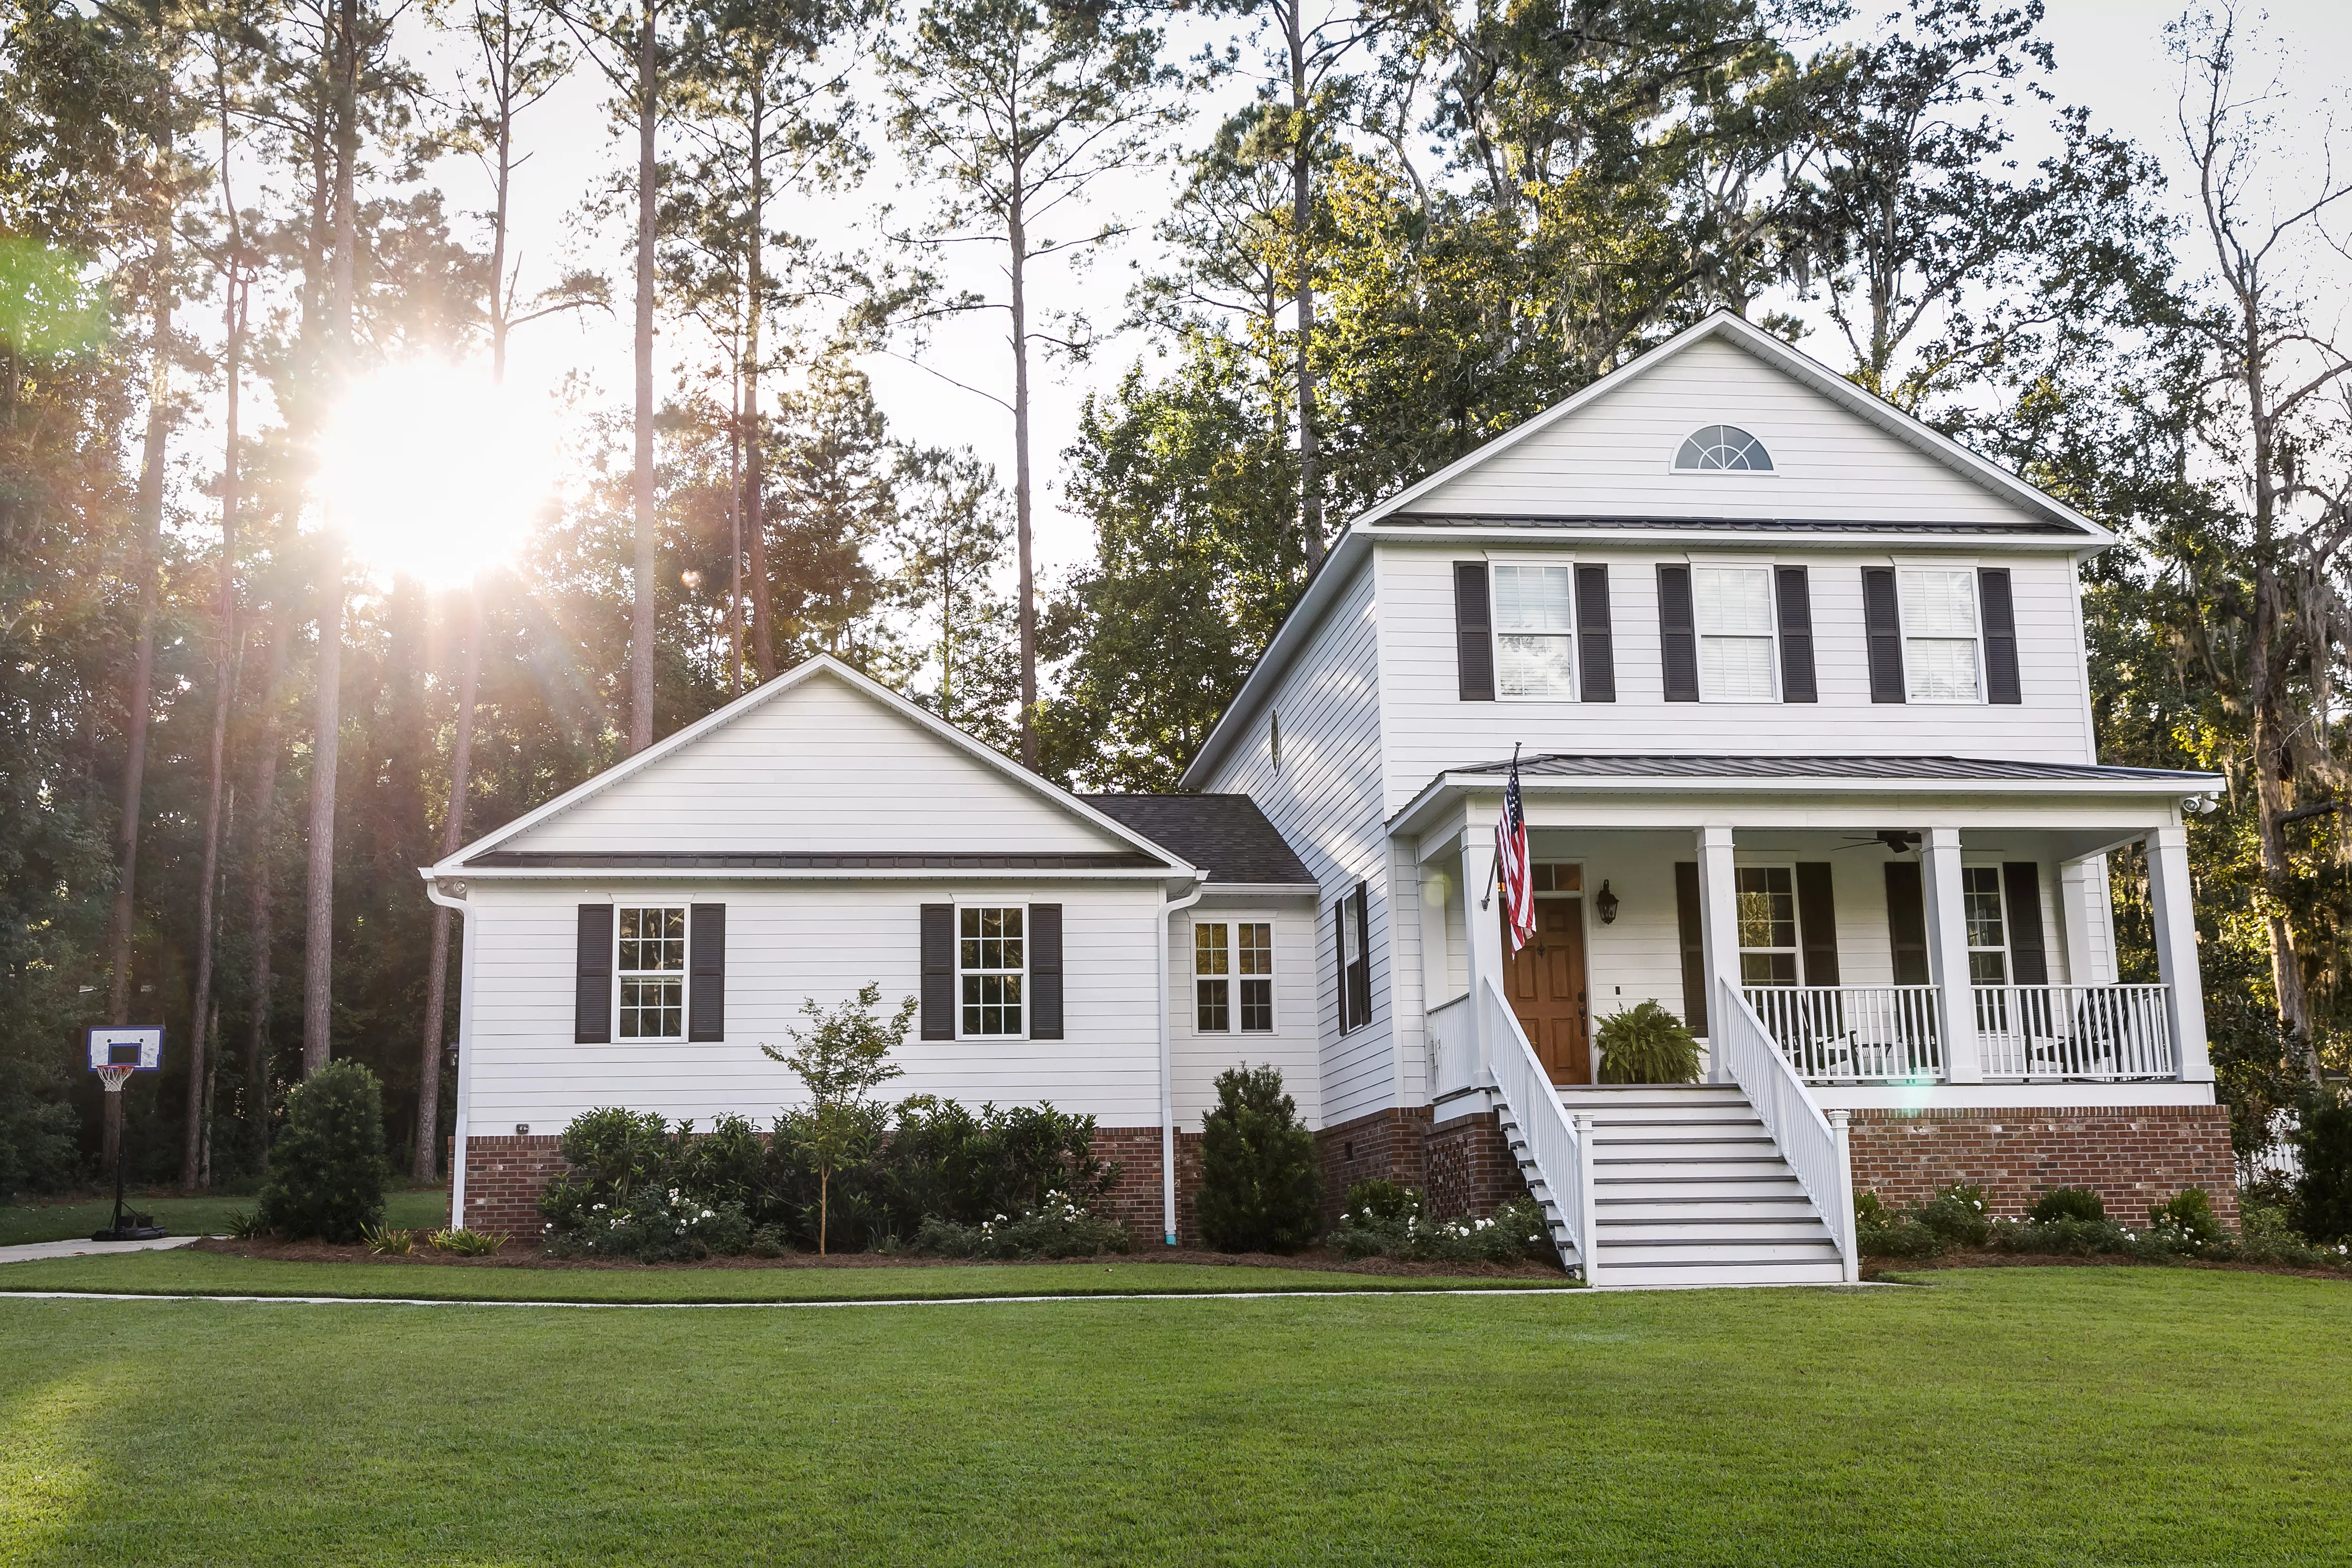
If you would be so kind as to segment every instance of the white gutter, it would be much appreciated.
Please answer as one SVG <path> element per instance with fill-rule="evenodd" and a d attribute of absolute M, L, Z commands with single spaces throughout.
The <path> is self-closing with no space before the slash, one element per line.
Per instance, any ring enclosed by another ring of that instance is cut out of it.
<path fill-rule="evenodd" d="M 462 918 L 460 927 L 460 979 L 457 1096 L 452 1136 L 450 1228 L 463 1228 L 473 1048 L 473 1011 L 475 999 L 473 925 L 467 897 L 444 894 L 437 880 L 426 879 L 426 894 L 433 903 L 457 911 Z"/>
<path fill-rule="evenodd" d="M 1208 872 L 1203 868 L 1192 891 L 1181 900 L 1171 902 L 1163 887 L 1158 941 L 1158 1030 L 1163 1203 L 1164 1244 L 1173 1248 L 1178 1241 L 1174 1115 L 1172 1106 L 1170 952 L 1171 937 L 1170 917 L 1195 905 L 1208 889 Z"/>

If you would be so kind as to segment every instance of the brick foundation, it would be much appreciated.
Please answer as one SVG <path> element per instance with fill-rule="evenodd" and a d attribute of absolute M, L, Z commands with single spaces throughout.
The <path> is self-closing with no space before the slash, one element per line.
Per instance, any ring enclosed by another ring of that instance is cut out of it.
<path fill-rule="evenodd" d="M 2221 1106 L 1854 1110 L 1852 1117 L 1851 1143 L 1854 1190 L 1874 1192 L 1889 1206 L 1916 1206 L 1954 1182 L 1983 1184 L 1995 1215 L 2020 1216 L 2041 1193 L 2056 1186 L 2084 1187 L 2099 1194 L 2111 1217 L 2128 1225 L 2144 1224 L 2149 1207 L 2192 1185 L 2205 1188 L 2222 1224 L 2235 1229 L 2239 1219 L 2228 1111 Z"/>
<path fill-rule="evenodd" d="M 471 1229 L 501 1232 L 521 1241 L 537 1243 L 544 1224 L 536 1205 L 542 1191 L 566 1169 L 558 1135 L 472 1135 L 467 1138 L 464 1224 Z"/>
<path fill-rule="evenodd" d="M 1500 1128 L 1498 1114 L 1490 1111 L 1458 1116 L 1432 1127 L 1427 1135 L 1424 1158 L 1425 1177 L 1424 1211 L 1431 1218 L 1482 1217 L 1529 1190 Z"/>
<path fill-rule="evenodd" d="M 1324 1189 L 1324 1223 L 1337 1226 L 1348 1187 L 1354 1182 L 1380 1178 L 1419 1188 L 1426 1184 L 1425 1153 L 1433 1113 L 1429 1107 L 1390 1109 L 1323 1129 L 1315 1135 Z"/>

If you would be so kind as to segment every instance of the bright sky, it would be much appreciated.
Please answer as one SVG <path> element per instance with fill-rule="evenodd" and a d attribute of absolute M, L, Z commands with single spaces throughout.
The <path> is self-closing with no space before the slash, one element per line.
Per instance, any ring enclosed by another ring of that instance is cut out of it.
<path fill-rule="evenodd" d="M 625 405 L 630 392 L 626 236 L 593 234 L 576 218 L 583 193 L 634 154 L 634 142 L 615 143 L 603 107 L 604 79 L 585 68 L 521 123 L 520 143 L 532 154 L 516 182 L 515 252 L 522 259 L 524 293 L 551 280 L 573 258 L 611 275 L 622 311 L 584 321 L 552 319 L 521 328 L 509 345 L 509 384 L 547 395 L 577 373 L 606 405 Z M 2162 26 L 2179 11 L 2158 0 L 2048 0 L 2047 34 L 2057 50 L 2056 90 L 2062 101 L 2087 105 L 2095 121 L 2132 136 L 2176 166 L 2178 70 L 2163 51 Z M 1130 332 L 1110 341 L 1089 365 L 1045 369 L 1036 387 L 1034 464 L 1044 490 L 1037 524 L 1040 562 L 1049 572 L 1085 560 L 1091 552 L 1086 524 L 1056 510 L 1062 462 L 1085 392 L 1107 387 L 1153 344 Z M 867 365 L 896 436 L 913 442 L 974 446 L 1010 486 L 1011 416 L 999 405 L 905 363 L 877 357 Z M 2268 27 L 2284 41 L 2290 85 L 2320 147 L 2332 91 L 2338 122 L 2352 132 L 2344 92 L 2352 85 L 2352 6 L 2344 0 L 2273 0 Z M 922 200 L 890 157 L 887 135 L 868 128 L 877 166 L 862 188 L 794 210 L 779 201 L 772 221 L 843 250 L 876 245 L 880 207 L 895 203 L 900 224 Z M 1047 276 L 1038 292 L 1089 310 L 1099 328 L 1116 324 L 1137 269 L 1152 266 L 1155 247 L 1147 237 L 1124 245 L 1081 275 Z M 940 331 L 929 358 L 955 380 L 992 387 L 1011 382 L 1002 313 L 991 312 Z M 1165 176 L 1123 178 L 1096 210 L 1149 226 L 1168 201 Z M 469 211 L 488 205 L 488 181 L 470 161 L 443 164 L 453 209 Z M 1196 141 L 1213 129 L 1223 106 L 1204 106 L 1192 130 Z M 665 375 L 689 345 L 668 339 L 660 346 Z M 965 265 L 993 264 L 971 247 Z"/>

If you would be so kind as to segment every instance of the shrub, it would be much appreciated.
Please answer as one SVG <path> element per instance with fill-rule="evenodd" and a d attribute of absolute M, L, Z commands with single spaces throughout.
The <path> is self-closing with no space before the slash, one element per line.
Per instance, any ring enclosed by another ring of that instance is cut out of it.
<path fill-rule="evenodd" d="M 1696 1082 L 1698 1075 L 1697 1046 L 1687 1027 L 1653 999 L 1601 1021 L 1596 1041 L 1602 1054 L 1598 1077 L 1601 1082 L 1614 1084 L 1676 1084 Z"/>
<path fill-rule="evenodd" d="M 362 1230 L 362 1240 L 372 1253 L 378 1255 L 406 1256 L 413 1252 L 416 1234 L 413 1230 L 372 1226 Z"/>
<path fill-rule="evenodd" d="M 568 1230 L 551 1230 L 547 1249 L 559 1256 L 588 1256 L 657 1262 L 704 1258 L 714 1253 L 741 1253 L 750 1248 L 754 1232 L 740 1204 L 708 1205 L 673 1186 L 646 1185 L 615 1204 L 593 1204 Z"/>
<path fill-rule="evenodd" d="M 1417 1190 L 1384 1181 L 1355 1184 L 1350 1189 L 1348 1208 L 1329 1241 L 1349 1258 L 1381 1256 L 1409 1261 L 1515 1263 L 1534 1257 L 1556 1261 L 1559 1255 L 1546 1215 L 1532 1197 L 1524 1194 L 1506 1204 L 1489 1216 L 1431 1221 L 1421 1216 L 1422 1195 Z"/>
<path fill-rule="evenodd" d="M 460 1256 L 487 1256 L 496 1254 L 509 1238 L 505 1233 L 478 1231 L 468 1227 L 444 1228 L 430 1235 L 429 1243 L 435 1249 Z"/>
<path fill-rule="evenodd" d="M 935 1216 L 926 1218 L 917 1232 L 912 1249 L 920 1254 L 954 1258 L 1051 1258 L 1090 1257 L 1129 1251 L 1129 1239 L 1125 1226 L 1096 1215 L 1065 1193 L 1054 1192 L 1013 1219 L 998 1215 L 970 1226 Z"/>
<path fill-rule="evenodd" d="M 1397 1222 L 1419 1214 L 1421 1199 L 1419 1190 L 1382 1178 L 1373 1178 L 1352 1184 L 1348 1189 L 1343 1221 L 1358 1217 L 1368 1221 Z"/>
<path fill-rule="evenodd" d="M 1990 1226 L 1985 1192 L 1980 1185 L 1956 1184 L 1947 1187 L 1913 1216 L 1948 1246 L 1982 1247 L 1989 1237 Z"/>
<path fill-rule="evenodd" d="M 333 1060 L 287 1096 L 285 1123 L 272 1147 L 270 1173 L 259 1198 L 259 1215 L 269 1228 L 294 1240 L 316 1237 L 332 1243 L 352 1244 L 383 1219 L 387 1167 L 380 1083 L 362 1063 Z"/>
<path fill-rule="evenodd" d="M 270 1234 L 270 1228 L 257 1209 L 234 1212 L 225 1223 L 226 1235 L 234 1239 L 244 1240 L 256 1240 L 267 1238 Z"/>
<path fill-rule="evenodd" d="M 1942 1236 L 1916 1219 L 1886 1208 L 1874 1192 L 1865 1190 L 1855 1196 L 1857 1249 L 1864 1256 L 1882 1258 L 1912 1259 L 1930 1258 L 1940 1255 L 1948 1244 Z"/>
<path fill-rule="evenodd" d="M 2060 1187 L 2047 1190 L 2038 1196 L 2028 1212 L 2028 1219 L 2039 1225 L 2064 1219 L 2102 1223 L 2106 1217 L 2103 1201 L 2096 1192 L 2078 1187 Z"/>
<path fill-rule="evenodd" d="M 2203 1188 L 2190 1187 L 2161 1205 L 2150 1206 L 2148 1229 L 2154 1237 L 2185 1251 L 2200 1253 L 2222 1238 L 2222 1230 L 2211 1208 L 2209 1194 Z"/>
<path fill-rule="evenodd" d="M 1216 1250 L 1292 1252 L 1313 1243 L 1319 1229 L 1320 1183 L 1312 1134 L 1298 1122 L 1295 1101 L 1283 1090 L 1280 1070 L 1270 1067 L 1227 1068 L 1215 1080 L 1219 1104 L 1204 1117 L 1198 1220 L 1204 1241 Z"/>
<path fill-rule="evenodd" d="M 898 1105 L 895 1125 L 877 1162 L 880 1202 L 887 1210 L 889 1226 L 902 1236 L 912 1235 L 927 1216 L 971 1226 L 1000 1214 L 1015 1214 L 1041 1205 L 1048 1193 L 1061 1193 L 1085 1207 L 1106 1196 L 1116 1182 L 1116 1166 L 1108 1166 L 1094 1154 L 1095 1119 L 1061 1112 L 1047 1105 L 1001 1110 L 989 1103 L 975 1113 L 956 1103 L 919 1095 Z"/>
<path fill-rule="evenodd" d="M 2331 1244 L 2352 1241 L 2352 1102 L 2340 1094 L 2311 1093 L 2304 1097 L 2294 1138 L 2300 1163 L 2300 1174 L 2295 1186 L 2293 1216 L 2295 1229 L 2313 1242 Z"/>
<path fill-rule="evenodd" d="M 1993 1225 L 1988 1244 L 1993 1250 L 2007 1253 L 2079 1257 L 2133 1253 L 2137 1238 L 2109 1219 L 2059 1218 L 2045 1221 L 2001 1222 Z"/>

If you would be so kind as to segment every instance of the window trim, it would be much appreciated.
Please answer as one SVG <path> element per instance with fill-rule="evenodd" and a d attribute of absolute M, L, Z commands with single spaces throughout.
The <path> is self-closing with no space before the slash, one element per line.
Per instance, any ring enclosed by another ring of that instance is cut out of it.
<path fill-rule="evenodd" d="M 1784 988 L 1776 982 L 1752 983 L 1746 977 L 1744 961 L 1738 984 L 1741 989 L 1801 989 L 1805 986 L 1804 956 L 1806 943 L 1802 912 L 1797 888 L 1797 863 L 1792 860 L 1736 860 L 1734 865 L 1733 908 L 1734 939 L 1742 960 L 1750 952 L 1789 955 L 1796 979 Z M 1748 870 L 1784 870 L 1790 878 L 1790 921 L 1795 941 L 1790 947 L 1748 947 L 1739 936 L 1738 873 Z"/>
<path fill-rule="evenodd" d="M 692 900 L 673 905 L 664 901 L 624 901 L 616 897 L 612 900 L 614 914 L 611 951 L 612 998 L 610 1005 L 610 1038 L 613 1045 L 681 1044 L 688 1042 L 691 1032 L 691 984 L 693 947 Z M 668 970 L 624 970 L 620 963 L 620 945 L 623 940 L 621 915 L 624 911 L 653 910 L 667 911 L 675 909 L 683 916 L 682 964 L 675 973 L 679 993 L 679 1028 L 676 1034 L 625 1036 L 621 1028 L 625 982 L 634 977 L 671 975 Z"/>
<path fill-rule="evenodd" d="M 1279 956 L 1279 924 L 1272 911 L 1255 909 L 1202 911 L 1196 909 L 1191 920 L 1192 963 L 1190 973 L 1192 987 L 1189 1005 L 1192 1034 L 1202 1038 L 1222 1039 L 1245 1036 L 1265 1037 L 1281 1032 L 1281 1013 L 1278 984 L 1282 967 Z M 1244 1029 L 1239 1023 L 1242 1006 L 1237 987 L 1244 977 L 1238 968 L 1238 946 L 1233 929 L 1244 924 L 1256 924 L 1267 927 L 1269 967 L 1264 978 L 1268 982 L 1269 1024 L 1265 1029 Z M 1198 931 L 1203 926 L 1221 926 L 1228 928 L 1227 951 L 1231 966 L 1224 977 L 1234 988 L 1227 995 L 1229 1026 L 1222 1030 L 1204 1028 L 1200 1025 L 1199 987 L 1204 978 L 1197 970 Z"/>
<path fill-rule="evenodd" d="M 1891 563 L 1895 575 L 1895 605 L 1897 640 L 1903 656 L 1904 703 L 1937 706 L 1980 707 L 1989 705 L 1989 674 L 1986 664 L 1986 640 L 1979 566 L 1973 558 L 1965 562 L 1897 560 Z M 1914 640 L 1949 641 L 1958 639 L 1912 632 L 1905 612 L 1905 585 L 1907 579 L 1922 573 L 1942 573 L 1966 577 L 1973 626 L 1969 640 L 1972 644 L 1976 690 L 1973 697 L 1940 697 L 1918 695 L 1914 685 L 1921 667 L 1912 651 Z"/>
<path fill-rule="evenodd" d="M 1769 445 L 1754 430 L 1727 419 L 1717 418 L 1689 430 L 1675 445 L 1666 463 L 1667 473 L 1677 476 L 1732 476 L 1751 478 L 1760 475 L 1777 475 L 1780 471 Z M 1703 432 L 1719 428 L 1732 429 L 1746 437 L 1763 454 L 1767 466 L 1761 468 L 1711 468 L 1697 465 L 1683 466 L 1679 460 L 1682 451 Z"/>
<path fill-rule="evenodd" d="M 1034 939 L 1027 901 L 1008 902 L 1001 899 L 958 899 L 951 900 L 951 970 L 954 1040 L 990 1043 L 1028 1041 L 1034 1020 L 1034 998 L 1032 991 L 1031 944 Z M 1022 966 L 1018 973 L 1021 984 L 1022 1030 L 1014 1034 L 974 1034 L 965 1031 L 962 982 L 967 973 L 1001 974 L 1014 973 L 1008 970 L 966 971 L 961 963 L 961 914 L 967 910 L 1015 910 L 1022 915 Z"/>
<path fill-rule="evenodd" d="M 1692 629 L 1695 666 L 1700 703 L 1712 705 L 1760 707 L 1781 705 L 1785 700 L 1781 671 L 1783 654 L 1780 626 L 1775 572 L 1778 562 L 1714 557 L 1690 557 L 1685 559 L 1691 571 Z M 1708 633 L 1700 625 L 1700 600 L 1697 574 L 1702 570 L 1753 572 L 1762 576 L 1767 632 L 1760 634 Z M 1769 649 L 1768 661 L 1771 696 L 1763 698 L 1740 698 L 1709 695 L 1706 686 L 1704 650 L 1709 637 L 1769 642 Z"/>
<path fill-rule="evenodd" d="M 1583 628 L 1577 604 L 1576 556 L 1570 552 L 1489 552 L 1486 558 L 1488 588 L 1487 626 L 1495 701 L 1526 704 L 1581 702 L 1585 664 L 1580 638 Z M 1508 635 L 1553 637 L 1567 646 L 1569 657 L 1567 689 L 1563 695 L 1532 695 L 1509 692 L 1504 687 L 1502 638 L 1507 634 L 1501 626 L 1498 568 L 1557 568 L 1567 573 L 1568 628 L 1564 632 L 1538 634 L 1512 633 Z"/>

